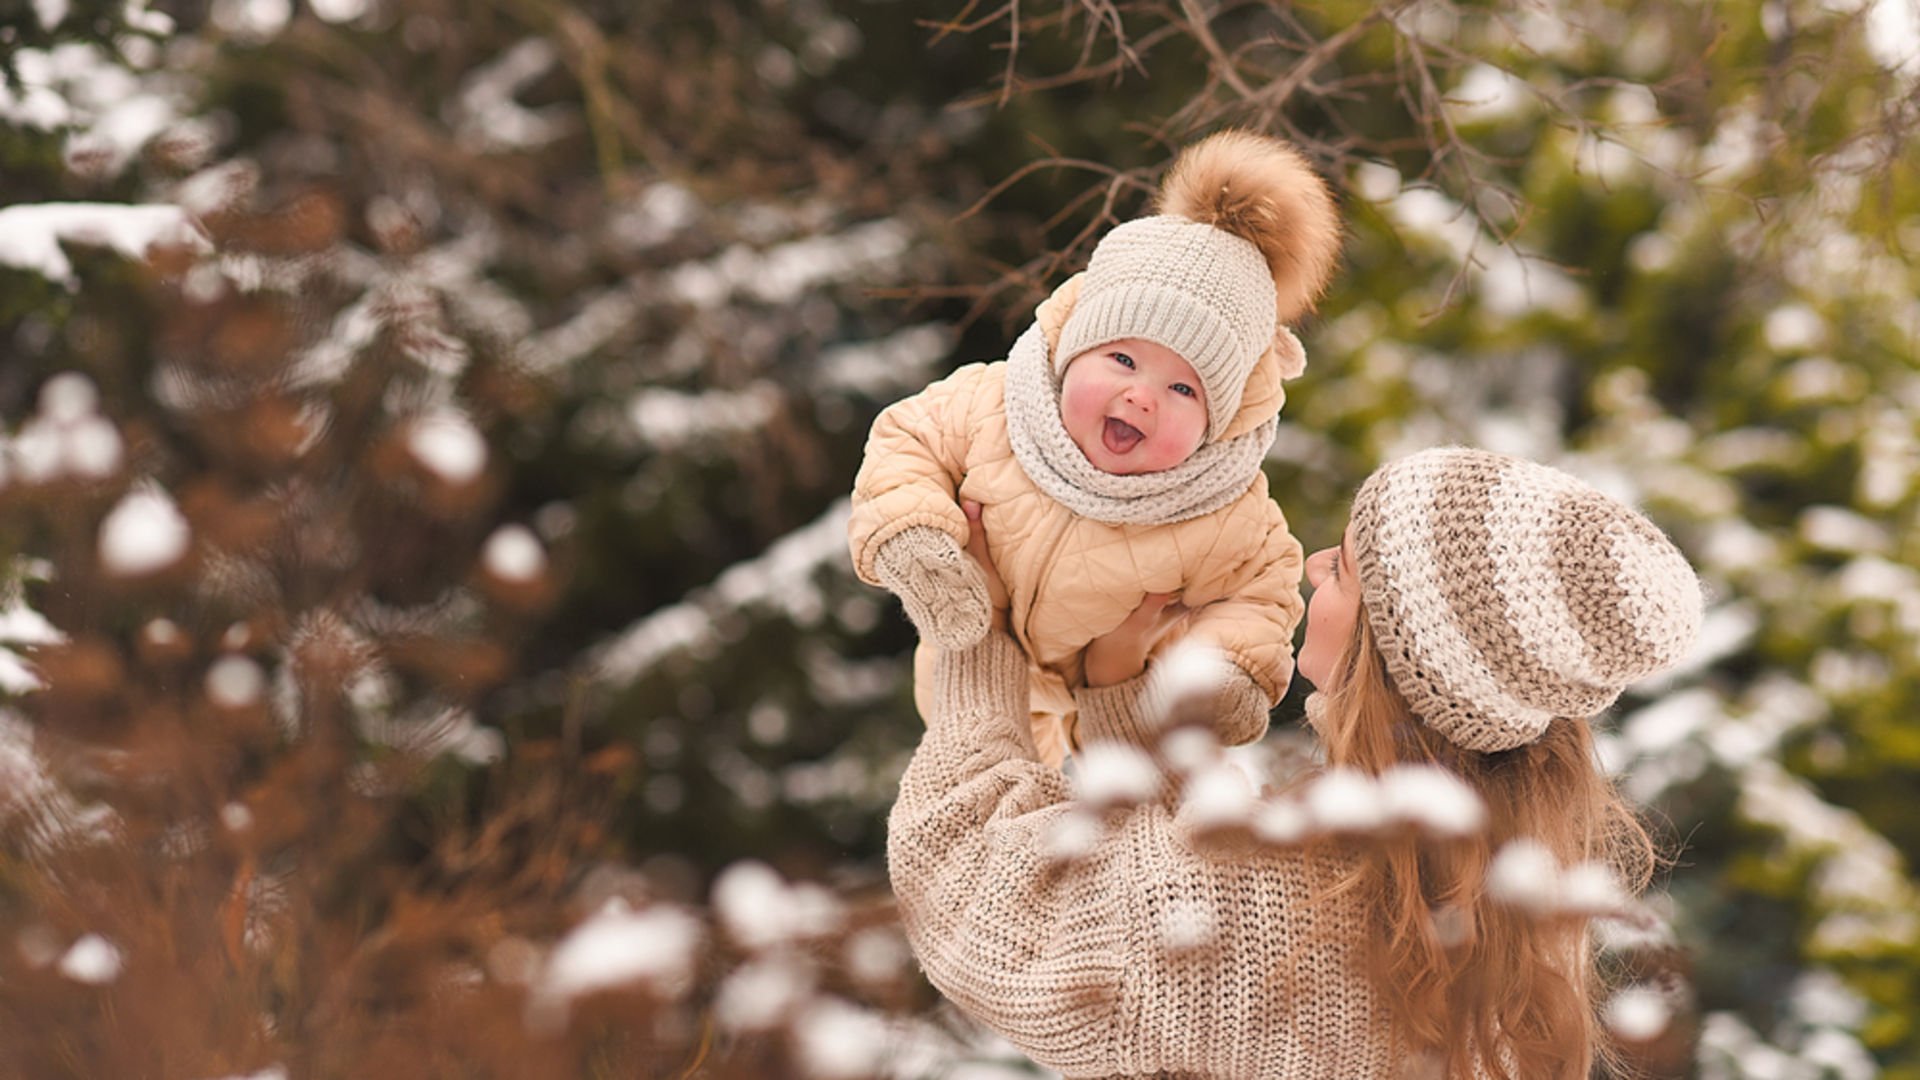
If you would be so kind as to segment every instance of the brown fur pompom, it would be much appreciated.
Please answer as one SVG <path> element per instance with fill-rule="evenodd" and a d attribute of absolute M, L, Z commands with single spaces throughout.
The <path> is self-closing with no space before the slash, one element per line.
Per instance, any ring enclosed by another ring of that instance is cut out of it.
<path fill-rule="evenodd" d="M 1217 133 L 1185 149 L 1162 181 L 1157 212 L 1211 225 L 1252 242 L 1264 255 L 1275 280 L 1279 321 L 1289 323 L 1312 308 L 1327 285 L 1341 248 L 1341 234 L 1331 192 L 1300 153 L 1280 140 L 1246 131 L 1231 130 Z"/>

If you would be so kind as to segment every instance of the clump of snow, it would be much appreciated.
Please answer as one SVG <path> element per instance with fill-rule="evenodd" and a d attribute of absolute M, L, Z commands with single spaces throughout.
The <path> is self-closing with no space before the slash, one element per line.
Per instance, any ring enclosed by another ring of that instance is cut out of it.
<path fill-rule="evenodd" d="M 1390 201 L 1400 193 L 1403 175 L 1389 163 L 1373 161 L 1363 161 L 1354 168 L 1351 178 L 1350 188 L 1365 201 L 1378 203 Z"/>
<path fill-rule="evenodd" d="M 1559 885 L 1559 907 L 1561 911 L 1584 914 L 1601 914 L 1619 909 L 1626 901 L 1625 895 L 1612 869 L 1596 862 L 1583 862 L 1568 869 L 1561 875 Z"/>
<path fill-rule="evenodd" d="M 877 401 L 891 400 L 903 393 L 923 387 L 951 345 L 950 333 L 938 324 L 922 324 L 909 327 L 876 341 L 837 345 L 821 351 L 817 360 L 815 386 L 822 391 L 859 394 Z"/>
<path fill-rule="evenodd" d="M 244 804 L 237 802 L 229 802 L 223 806 L 219 814 L 221 823 L 228 831 L 237 833 L 244 832 L 252 827 L 254 820 L 253 814 Z"/>
<path fill-rule="evenodd" d="M 1217 929 L 1217 916 L 1211 906 L 1199 900 L 1177 900 L 1170 903 L 1161 913 L 1158 930 L 1161 944 L 1165 949 L 1176 952 L 1200 948 L 1213 942 Z"/>
<path fill-rule="evenodd" d="M 532 37 L 517 43 L 493 61 L 472 71 L 457 93 L 457 136 L 464 145 L 481 150 L 525 150 L 545 145 L 561 137 L 576 125 L 570 109 L 561 105 L 531 110 L 514 100 L 522 90 L 554 68 L 560 58 L 557 48 L 544 37 Z"/>
<path fill-rule="evenodd" d="M 180 207 L 163 205 L 127 205 L 84 203 L 17 204 L 0 210 L 0 263 L 35 272 L 71 290 L 79 288 L 71 263 L 60 246 L 63 242 L 109 247 L 128 257 L 141 260 L 154 245 L 167 244 L 208 251 L 212 246 Z"/>
<path fill-rule="evenodd" d="M 807 627 L 824 615 L 825 601 L 812 579 L 817 571 L 828 569 L 850 576 L 852 571 L 846 560 L 846 526 L 851 502 L 842 498 L 813 522 L 777 541 L 761 555 L 729 568 L 703 593 L 651 613 L 595 653 L 593 666 L 600 681 L 622 686 L 640 677 L 669 654 L 713 648 L 719 642 L 716 622 L 744 609 L 767 608 Z"/>
<path fill-rule="evenodd" d="M 1496 122 L 1524 114 L 1534 100 L 1533 91 L 1523 79 L 1510 72 L 1482 63 L 1470 67 L 1444 101 L 1447 109 L 1457 122 Z"/>
<path fill-rule="evenodd" d="M 822 997 L 806 1007 L 793 1024 L 793 1034 L 802 1065 L 807 1075 L 820 1080 L 863 1080 L 875 1074 L 888 1048 L 889 1030 L 883 1019 L 871 1012 L 836 998 Z"/>
<path fill-rule="evenodd" d="M 1099 806 L 1135 805 L 1149 801 L 1157 794 L 1161 780 L 1159 770 L 1149 755 L 1132 745 L 1110 741 L 1093 742 L 1076 756 L 1077 766 L 1072 783 L 1080 799 Z"/>
<path fill-rule="evenodd" d="M 267 682 L 265 674 L 258 663 L 244 656 L 228 655 L 217 660 L 209 669 L 205 679 L 205 690 L 209 700 L 220 707 L 232 709 L 242 708 L 257 704 L 263 698 Z"/>
<path fill-rule="evenodd" d="M 848 971 L 856 981 L 871 986 L 891 984 L 907 973 L 912 958 L 908 945 L 898 932 L 890 928 L 876 926 L 860 931 L 849 938 L 845 946 L 845 963 Z"/>
<path fill-rule="evenodd" d="M 849 279 L 861 274 L 878 274 L 893 269 L 909 248 L 909 233 L 902 222 L 886 220 L 859 225 L 838 234 L 809 237 L 757 252 L 743 245 L 734 245 L 709 262 L 680 264 L 667 278 L 666 296 L 702 310 L 716 308 L 738 294 L 769 304 L 791 303 L 823 282 Z"/>
<path fill-rule="evenodd" d="M 1345 768 L 1334 768 L 1328 770 L 1309 785 L 1305 793 L 1305 802 L 1314 824 L 1322 830 L 1362 832 L 1380 828 L 1387 820 L 1386 808 L 1377 783 L 1358 771 Z"/>
<path fill-rule="evenodd" d="M 638 983 L 658 994 L 677 997 L 689 988 L 704 935 L 699 919 L 671 905 L 654 905 L 637 912 L 616 897 L 566 935 L 553 950 L 535 993 L 535 1001 L 560 1006 L 578 996 Z"/>
<path fill-rule="evenodd" d="M 749 950 L 762 950 L 791 942 L 819 938 L 838 929 L 845 918 L 841 904 L 828 889 L 813 883 L 787 884 L 776 871 L 759 861 L 745 860 L 728 867 L 715 882 L 712 905 L 730 937 Z"/>
<path fill-rule="evenodd" d="M 1216 735 L 1209 728 L 1189 725 L 1174 729 L 1162 737 L 1159 748 L 1171 768 L 1181 774 L 1191 774 L 1219 759 L 1223 751 Z"/>
<path fill-rule="evenodd" d="M 1886 554 L 1891 547 L 1892 537 L 1884 525 L 1846 508 L 1835 506 L 1812 506 L 1803 511 L 1798 523 L 1800 535 L 1808 544 L 1828 550 L 1859 554 Z"/>
<path fill-rule="evenodd" d="M 1177 644 L 1156 660 L 1151 669 L 1149 693 L 1151 704 L 1161 709 L 1161 714 L 1183 702 L 1197 698 L 1208 700 L 1222 687 L 1227 685 L 1233 673 L 1231 663 L 1219 649 L 1189 638 Z"/>
<path fill-rule="evenodd" d="M 484 544 L 482 560 L 488 572 L 503 581 L 522 584 L 536 581 L 546 572 L 547 556 L 537 537 L 526 526 L 518 524 L 506 524 L 495 530 Z"/>
<path fill-rule="evenodd" d="M 1664 995 L 1652 988 L 1633 986 L 1621 989 L 1608 999 L 1603 1012 L 1604 1022 L 1615 1035 L 1629 1042 L 1645 1042 L 1653 1039 L 1665 1032 L 1672 1018 L 1672 1009 Z"/>
<path fill-rule="evenodd" d="M 1819 315 L 1805 304 L 1791 303 L 1776 307 L 1769 311 L 1763 323 L 1763 335 L 1769 347 L 1777 352 L 1785 353 L 1812 350 L 1821 347 L 1825 335 L 1826 325 Z"/>
<path fill-rule="evenodd" d="M 1046 857 L 1056 862 L 1070 862 L 1089 857 L 1097 850 L 1105 830 L 1100 819 L 1089 813 L 1074 809 L 1060 813 L 1046 824 L 1041 835 L 1041 850 Z"/>
<path fill-rule="evenodd" d="M 722 1030 L 734 1033 L 753 1033 L 771 1031 L 810 998 L 814 988 L 813 973 L 790 956 L 775 956 L 753 960 L 730 974 L 718 989 L 713 1008 L 715 1022 Z"/>
<path fill-rule="evenodd" d="M 757 430 L 776 415 L 782 402 L 780 391 L 770 382 L 757 382 L 739 391 L 712 390 L 692 395 L 654 387 L 642 391 L 630 401 L 627 414 L 642 445 L 661 450 L 674 450 L 696 443 Z"/>
<path fill-rule="evenodd" d="M 12 444 L 12 453 L 22 480 L 36 484 L 64 479 L 97 480 L 112 475 L 121 465 L 123 443 L 114 424 L 97 414 L 98 395 L 92 382 L 83 375 L 69 372 L 53 376 L 42 388 L 37 413 L 24 424 Z"/>
<path fill-rule="evenodd" d="M 1494 899 L 1539 913 L 1552 911 L 1560 900 L 1560 870 L 1558 861 L 1548 849 L 1537 841 L 1523 838 L 1505 844 L 1488 867 L 1487 892 Z"/>
<path fill-rule="evenodd" d="M 187 553 L 191 540 L 191 530 L 185 518 L 164 490 L 154 485 L 136 489 L 125 496 L 106 517 L 100 529 L 99 556 L 109 574 L 122 577 L 139 577 L 163 570 L 179 562 Z"/>
<path fill-rule="evenodd" d="M 479 478 L 487 464 L 487 447 L 484 439 L 464 414 L 454 409 L 444 408 L 425 413 L 411 423 L 406 434 L 406 448 L 420 464 L 450 483 L 458 485 L 468 484 Z"/>
<path fill-rule="evenodd" d="M 307 6 L 318 18 L 329 23 L 340 24 L 349 23 L 362 17 L 371 9 L 371 0 L 307 0 Z"/>
<path fill-rule="evenodd" d="M 1389 817 L 1414 824 L 1444 836 L 1464 836 L 1477 831 L 1484 824 L 1486 813 L 1482 800 L 1465 782 L 1449 771 L 1432 765 L 1395 766 L 1379 778 L 1383 807 Z"/>
<path fill-rule="evenodd" d="M 237 41 L 247 44 L 262 44 L 275 38 L 286 28 L 293 14 L 291 0 L 215 0 L 210 11 L 214 24 Z"/>
<path fill-rule="evenodd" d="M 1204 768 L 1189 778 L 1184 789 L 1179 814 L 1181 821 L 1194 829 L 1224 828 L 1247 824 L 1255 810 L 1255 793 L 1243 772 L 1238 768 L 1224 762 Z"/>
<path fill-rule="evenodd" d="M 106 984 L 116 979 L 123 967 L 123 957 L 116 947 L 100 935 L 89 933 L 76 941 L 61 958 L 58 967 L 60 973 L 75 981 L 93 985 Z"/>
<path fill-rule="evenodd" d="M 1298 844 L 1311 834 L 1313 822 L 1307 811 L 1296 801 L 1289 799 L 1276 799 L 1263 802 L 1254 815 L 1253 828 L 1256 837 L 1266 843 L 1283 846 Z"/>

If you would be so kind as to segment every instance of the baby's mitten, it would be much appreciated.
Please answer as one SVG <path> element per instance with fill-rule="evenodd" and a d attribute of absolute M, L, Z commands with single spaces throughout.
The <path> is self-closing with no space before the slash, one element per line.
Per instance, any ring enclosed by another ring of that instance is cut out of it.
<path fill-rule="evenodd" d="M 899 597 L 908 616 L 924 639 L 944 649 L 968 649 L 984 637 L 990 626 L 990 601 L 985 576 L 979 567 L 946 532 L 926 525 L 906 528 L 885 543 L 875 555 L 875 574 L 885 587 Z"/>

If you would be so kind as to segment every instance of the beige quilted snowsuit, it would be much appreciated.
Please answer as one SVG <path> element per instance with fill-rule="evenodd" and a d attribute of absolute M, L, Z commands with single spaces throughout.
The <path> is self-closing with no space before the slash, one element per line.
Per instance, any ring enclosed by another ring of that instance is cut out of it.
<path fill-rule="evenodd" d="M 1267 711 L 1286 690 L 1292 673 L 1292 636 L 1305 608 L 1300 593 L 1303 553 L 1259 473 L 1235 502 L 1200 517 L 1166 525 L 1109 525 L 1077 515 L 1038 489 L 1013 455 L 1004 410 L 1004 362 L 969 365 L 884 411 L 872 428 L 854 490 L 849 537 L 854 566 L 861 580 L 877 585 L 875 556 L 888 541 L 911 526 L 934 526 L 964 545 L 969 530 L 959 500 L 978 500 L 992 558 L 1009 591 L 1011 631 L 1031 661 L 1033 729 L 1043 758 L 1055 764 L 1076 744 L 1074 691 L 1084 685 L 1083 650 L 1090 640 L 1117 627 L 1149 592 L 1175 592 L 1191 613 L 1161 647 L 1188 636 L 1220 648 L 1251 682 L 1240 706 L 1220 718 L 1218 735 L 1230 745 L 1252 741 L 1265 733 Z M 1285 400 L 1277 359 L 1263 355 L 1247 384 L 1240 410 L 1221 438 L 1243 435 L 1275 415 Z M 1037 316 L 1051 352 L 1078 292 L 1074 278 L 1040 306 Z M 916 702 L 924 718 L 933 647 L 923 643 L 916 656 Z"/>

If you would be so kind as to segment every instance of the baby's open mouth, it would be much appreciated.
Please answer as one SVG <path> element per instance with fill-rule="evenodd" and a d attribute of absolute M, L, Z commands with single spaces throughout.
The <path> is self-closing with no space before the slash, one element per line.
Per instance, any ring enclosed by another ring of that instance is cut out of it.
<path fill-rule="evenodd" d="M 1103 444 L 1108 451 L 1115 454 L 1125 454 L 1144 439 L 1144 435 L 1138 429 L 1127 423 L 1118 419 L 1109 417 L 1105 421 L 1103 432 Z"/>

